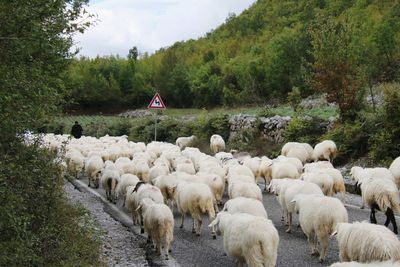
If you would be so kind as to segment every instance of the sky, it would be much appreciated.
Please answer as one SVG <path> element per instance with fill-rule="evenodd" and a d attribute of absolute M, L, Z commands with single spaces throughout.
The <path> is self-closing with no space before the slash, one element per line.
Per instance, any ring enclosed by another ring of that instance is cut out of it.
<path fill-rule="evenodd" d="M 140 53 L 152 53 L 162 47 L 170 46 L 176 42 L 191 39 L 197 39 L 213 29 L 224 23 L 229 13 L 233 12 L 238 15 L 256 0 L 91 0 L 87 9 L 91 13 L 97 15 L 97 22 L 82 34 L 76 34 L 74 39 L 76 47 L 80 49 L 79 55 L 91 57 L 110 55 L 119 55 L 125 58 L 130 48 L 136 46 Z"/>

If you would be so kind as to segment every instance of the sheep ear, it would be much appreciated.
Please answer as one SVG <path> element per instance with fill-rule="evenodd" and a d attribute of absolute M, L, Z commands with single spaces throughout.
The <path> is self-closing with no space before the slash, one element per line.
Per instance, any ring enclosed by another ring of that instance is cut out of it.
<path fill-rule="evenodd" d="M 296 199 L 293 199 L 289 202 L 291 203 L 295 203 L 296 201 Z"/>
<path fill-rule="evenodd" d="M 135 211 L 139 211 L 141 209 L 142 205 L 139 205 Z"/>
<path fill-rule="evenodd" d="M 334 236 L 337 235 L 337 230 L 335 230 L 331 235 L 332 238 Z"/>

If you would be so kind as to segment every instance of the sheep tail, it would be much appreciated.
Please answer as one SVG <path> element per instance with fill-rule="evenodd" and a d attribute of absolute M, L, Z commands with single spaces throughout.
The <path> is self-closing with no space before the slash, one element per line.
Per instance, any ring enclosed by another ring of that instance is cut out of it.
<path fill-rule="evenodd" d="M 258 240 L 247 252 L 246 261 L 247 265 L 252 267 L 253 266 L 273 266 L 266 262 L 268 257 L 268 253 L 266 245 L 260 240 Z"/>
<path fill-rule="evenodd" d="M 388 208 L 390 208 L 395 212 L 400 212 L 399 199 L 398 192 L 387 192 L 384 194 L 379 194 L 376 198 L 375 200 L 380 210 L 385 212 Z"/>

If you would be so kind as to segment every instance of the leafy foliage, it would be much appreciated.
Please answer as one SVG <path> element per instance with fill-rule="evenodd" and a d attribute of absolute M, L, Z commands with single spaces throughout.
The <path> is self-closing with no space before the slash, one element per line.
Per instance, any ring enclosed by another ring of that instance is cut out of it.
<path fill-rule="evenodd" d="M 394 81 L 399 78 L 400 54 L 399 20 L 400 4 L 395 1 L 352 1 L 259 0 L 239 15 L 230 14 L 224 24 L 199 39 L 176 43 L 169 47 L 160 49 L 152 55 L 145 55 L 131 61 L 133 49 L 127 59 L 114 56 L 92 59 L 82 58 L 73 62 L 65 79 L 72 85 L 68 87 L 78 108 L 84 109 L 97 107 L 113 110 L 122 107 L 137 107 L 146 105 L 155 91 L 160 92 L 168 107 L 197 107 L 234 106 L 248 104 L 264 104 L 284 100 L 293 87 L 298 87 L 303 98 L 315 91 L 327 92 L 330 100 L 336 102 L 339 106 L 341 117 L 345 120 L 357 117 L 365 85 L 372 87 L 377 83 Z"/>

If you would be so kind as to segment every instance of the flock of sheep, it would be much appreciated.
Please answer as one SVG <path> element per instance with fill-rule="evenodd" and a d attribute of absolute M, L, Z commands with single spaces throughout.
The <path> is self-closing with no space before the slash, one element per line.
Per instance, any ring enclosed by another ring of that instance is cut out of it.
<path fill-rule="evenodd" d="M 192 232 L 201 236 L 202 214 L 207 214 L 213 239 L 218 234 L 222 234 L 225 253 L 235 259 L 238 266 L 275 266 L 278 252 L 279 236 L 262 203 L 262 192 L 258 183 L 264 179 L 264 190 L 275 194 L 282 211 L 282 221 L 288 226 L 287 232 L 291 231 L 293 213 L 298 213 L 300 226 L 307 238 L 312 255 L 318 255 L 321 262 L 325 260 L 329 236 L 336 235 L 338 241 L 340 262 L 331 266 L 377 266 L 400 266 L 400 242 L 397 237 L 397 227 L 394 214 L 400 211 L 399 189 L 400 183 L 400 156 L 393 162 L 389 169 L 352 167 L 350 176 L 356 180 L 362 195 L 363 203 L 371 208 L 370 222 L 348 223 L 348 215 L 343 203 L 345 190 L 343 176 L 331 163 L 337 152 L 335 143 L 327 139 L 313 147 L 306 143 L 288 142 L 283 147 L 280 156 L 274 159 L 266 157 L 254 157 L 241 153 L 225 153 L 225 142 L 220 135 L 212 135 L 209 146 L 215 155 L 211 157 L 192 146 L 195 137 L 179 137 L 174 144 L 161 142 L 139 143 L 128 141 L 126 136 L 118 137 L 105 136 L 100 138 L 88 137 L 73 140 L 67 135 L 46 134 L 43 138 L 44 145 L 50 149 L 62 153 L 65 159 L 64 168 L 78 178 L 83 174 L 89 179 L 89 185 L 97 188 L 101 185 L 105 189 L 108 200 L 114 203 L 120 198 L 124 198 L 124 204 L 132 215 L 133 223 L 141 227 L 161 255 L 163 249 L 168 260 L 170 243 L 173 239 L 174 219 L 172 211 L 175 207 L 181 215 L 181 229 L 186 214 L 192 217 Z M 387 217 L 385 224 L 393 223 L 394 233 L 387 228 L 376 224 L 375 210 L 383 211 Z M 226 185 L 229 198 L 225 203 L 221 203 Z M 162 247 L 161 240 L 165 242 Z"/>

